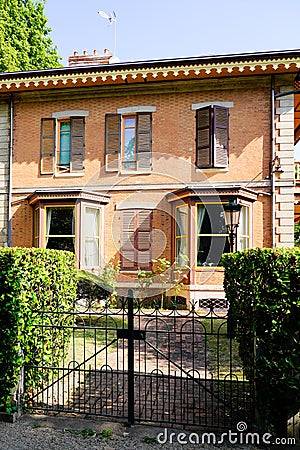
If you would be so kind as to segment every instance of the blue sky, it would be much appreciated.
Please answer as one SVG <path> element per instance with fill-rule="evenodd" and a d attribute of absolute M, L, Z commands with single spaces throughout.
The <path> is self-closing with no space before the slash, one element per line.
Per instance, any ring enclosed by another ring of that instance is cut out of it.
<path fill-rule="evenodd" d="M 67 66 L 67 59 L 76 49 L 81 55 L 85 49 L 91 54 L 95 48 L 101 53 L 105 47 L 114 50 L 114 26 L 98 15 L 97 11 L 102 10 L 109 14 L 115 10 L 117 17 L 116 30 L 117 34 L 116 45 L 116 55 L 123 61 L 155 59 L 175 57 L 271 50 L 300 48 L 300 0 L 294 0 L 216 0 L 212 1 L 208 0 L 153 0 L 146 2 L 134 0 L 86 0 L 82 2 L 71 0 L 46 0 L 45 13 L 52 31 L 51 36 L 58 48 L 59 53 L 63 59 L 63 64 Z"/>

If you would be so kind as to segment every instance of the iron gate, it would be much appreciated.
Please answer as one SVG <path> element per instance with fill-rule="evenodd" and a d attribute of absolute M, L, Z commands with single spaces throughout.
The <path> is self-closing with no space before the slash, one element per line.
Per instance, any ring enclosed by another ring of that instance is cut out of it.
<path fill-rule="evenodd" d="M 236 341 L 227 331 L 227 319 L 226 312 L 214 308 L 212 301 L 205 310 L 180 310 L 175 303 L 170 310 L 161 310 L 158 304 L 136 301 L 129 297 L 122 300 L 117 307 L 111 309 L 108 305 L 95 308 L 77 307 L 77 311 L 60 313 L 61 319 L 53 325 L 50 312 L 35 312 L 39 319 L 35 325 L 42 346 L 45 336 L 61 334 L 68 344 L 64 356 L 58 364 L 27 365 L 24 369 L 25 387 L 27 377 L 38 374 L 40 380 L 36 387 L 24 393 L 24 409 L 33 411 L 75 413 L 121 419 L 131 423 L 135 421 L 174 425 L 194 425 L 200 427 L 230 428 L 240 421 L 253 422 L 254 390 L 243 372 Z M 68 320 L 73 313 L 73 321 Z"/>

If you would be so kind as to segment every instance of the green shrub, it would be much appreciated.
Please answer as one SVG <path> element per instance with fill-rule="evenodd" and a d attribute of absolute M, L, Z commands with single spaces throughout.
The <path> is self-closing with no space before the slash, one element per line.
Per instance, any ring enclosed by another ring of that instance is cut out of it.
<path fill-rule="evenodd" d="M 30 390 L 39 385 L 42 379 L 47 381 L 47 371 L 35 370 L 31 366 L 54 366 L 58 364 L 67 346 L 69 337 L 63 326 L 72 323 L 76 292 L 76 272 L 74 255 L 68 252 L 31 248 L 1 248 L 0 253 L 0 337 L 1 341 L 0 354 L 0 410 L 8 410 L 11 405 L 11 393 L 18 381 L 21 367 L 27 364 L 26 377 L 26 390 Z"/>
<path fill-rule="evenodd" d="M 248 377 L 256 382 L 257 406 L 260 415 L 259 420 L 261 426 L 280 435 L 286 431 L 286 419 L 300 409 L 300 302 L 300 248 L 286 249 L 261 249 L 257 248 L 235 253 L 222 255 L 222 263 L 225 268 L 224 286 L 227 298 L 230 303 L 229 317 L 231 318 L 230 331 L 235 333 L 240 345 L 240 354 Z M 257 349 L 254 353 L 254 344 Z"/>

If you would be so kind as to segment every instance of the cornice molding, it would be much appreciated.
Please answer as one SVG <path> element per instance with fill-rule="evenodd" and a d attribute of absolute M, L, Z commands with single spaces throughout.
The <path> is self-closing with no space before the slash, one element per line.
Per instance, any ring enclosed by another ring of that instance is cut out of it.
<path fill-rule="evenodd" d="M 120 69 L 117 65 L 113 67 L 109 65 L 100 67 L 95 70 L 95 67 L 91 67 L 88 71 L 86 67 L 71 73 L 69 68 L 65 68 L 65 74 L 62 69 L 59 72 L 54 69 L 46 71 L 38 71 L 31 74 L 27 72 L 11 74 L 4 74 L 0 79 L 0 92 L 49 89 L 83 86 L 93 86 L 116 84 L 132 83 L 144 81 L 166 81 L 210 78 L 213 77 L 236 77 L 242 75 L 274 74 L 295 73 L 299 71 L 300 67 L 300 56 L 292 57 L 264 59 L 257 59 L 241 61 L 236 60 L 216 62 L 217 61 L 192 64 L 176 64 L 175 60 L 159 66 L 155 65 L 147 67 L 140 66 L 128 67 L 120 65 Z"/>

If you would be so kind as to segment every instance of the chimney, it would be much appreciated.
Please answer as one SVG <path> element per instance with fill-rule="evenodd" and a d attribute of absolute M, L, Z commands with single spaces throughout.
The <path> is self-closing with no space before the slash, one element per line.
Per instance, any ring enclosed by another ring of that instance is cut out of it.
<path fill-rule="evenodd" d="M 97 49 L 93 50 L 93 54 L 88 54 L 88 51 L 84 50 L 83 55 L 79 55 L 77 51 L 74 51 L 74 54 L 68 58 L 68 63 L 69 67 L 88 65 L 100 65 L 109 64 L 110 60 L 112 57 L 112 53 L 110 53 L 109 49 L 105 48 L 103 52 L 103 54 L 99 54 Z"/>

